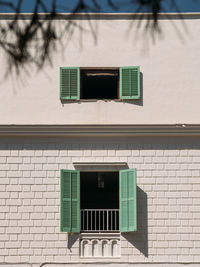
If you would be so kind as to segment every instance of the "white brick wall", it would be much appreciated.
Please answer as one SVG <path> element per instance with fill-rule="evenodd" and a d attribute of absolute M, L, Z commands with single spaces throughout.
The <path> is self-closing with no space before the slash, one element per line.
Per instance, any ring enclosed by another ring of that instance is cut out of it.
<path fill-rule="evenodd" d="M 93 139 L 87 140 L 69 140 L 61 139 L 47 140 L 43 139 L 37 140 L 3 140 L 0 144 L 0 263 L 32 263 L 37 266 L 45 262 L 57 262 L 66 263 L 83 261 L 79 258 L 79 244 L 77 235 L 69 236 L 60 232 L 59 196 L 60 192 L 60 168 L 70 169 L 74 168 L 73 163 L 81 161 L 92 162 L 127 162 L 129 168 L 137 168 L 138 202 L 138 229 L 136 233 L 125 234 L 121 236 L 121 258 L 117 261 L 133 263 L 169 263 L 173 264 L 180 263 L 196 263 L 200 262 L 200 148 L 199 139 L 181 138 L 172 139 L 160 138 L 134 138 L 126 141 L 122 139 L 97 140 Z"/>

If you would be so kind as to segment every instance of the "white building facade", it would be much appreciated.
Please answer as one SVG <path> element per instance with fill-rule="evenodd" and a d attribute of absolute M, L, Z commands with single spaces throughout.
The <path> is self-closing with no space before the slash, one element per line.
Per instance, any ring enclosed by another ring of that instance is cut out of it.
<path fill-rule="evenodd" d="M 200 18 L 199 14 L 161 15 L 158 21 L 161 33 L 155 35 L 145 31 L 146 19 L 134 14 L 92 14 L 88 22 L 88 16 L 79 14 L 72 18 L 65 14 L 64 19 L 69 19 L 75 27 L 72 35 L 66 36 L 63 48 L 53 54 L 53 66 L 45 68 L 35 76 L 23 77 L 26 81 L 25 85 L 17 84 L 10 79 L 1 84 L 0 129 L 0 234 L 0 263 L 4 266 L 75 266 L 183 266 L 187 264 L 192 267 L 200 265 L 200 196 L 200 159 L 199 88 L 200 78 L 199 74 L 200 60 L 199 44 Z M 56 22 L 57 28 L 62 27 L 64 21 L 60 18 Z"/>

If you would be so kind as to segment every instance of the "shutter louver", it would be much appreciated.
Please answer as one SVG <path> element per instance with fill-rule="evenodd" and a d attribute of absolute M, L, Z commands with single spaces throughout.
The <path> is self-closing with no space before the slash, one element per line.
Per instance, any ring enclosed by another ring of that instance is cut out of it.
<path fill-rule="evenodd" d="M 127 170 L 121 170 L 120 173 L 120 232 L 125 232 L 136 231 L 137 229 L 137 206 L 136 185 L 136 169 L 131 169 Z"/>
<path fill-rule="evenodd" d="M 80 232 L 80 171 L 61 170 L 61 231 L 64 232 Z"/>
<path fill-rule="evenodd" d="M 71 231 L 74 232 L 80 232 L 80 180 L 79 176 L 80 177 L 78 172 L 72 172 L 71 175 L 71 186 L 72 198 L 71 196 L 72 201 L 71 216 Z"/>
<path fill-rule="evenodd" d="M 136 67 L 120 67 L 120 99 L 139 99 L 140 97 L 140 67 L 138 66 L 134 66 Z"/>
<path fill-rule="evenodd" d="M 61 67 L 60 70 L 60 99 L 62 100 L 79 99 L 80 97 L 80 68 L 76 67 L 69 67 L 71 68 L 65 67 Z"/>

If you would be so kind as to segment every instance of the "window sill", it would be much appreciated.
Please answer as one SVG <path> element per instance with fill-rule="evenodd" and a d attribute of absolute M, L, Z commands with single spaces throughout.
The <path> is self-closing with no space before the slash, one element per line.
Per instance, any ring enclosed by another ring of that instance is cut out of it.
<path fill-rule="evenodd" d="M 112 102 L 110 101 L 117 102 L 121 102 L 125 100 L 126 99 L 61 99 L 61 102 L 101 102 L 99 101 L 108 102 Z"/>
<path fill-rule="evenodd" d="M 86 103 L 101 102 L 106 102 L 104 103 L 109 102 L 109 103 L 112 102 L 120 102 L 118 103 L 123 102 L 132 102 L 130 103 L 141 100 L 139 99 L 60 99 L 60 100 L 62 104 L 69 103 Z"/>
<path fill-rule="evenodd" d="M 117 102 L 124 101 L 121 99 L 80 99 L 76 101 L 85 102 L 96 102 L 100 101 L 109 102 L 113 101 Z"/>
<path fill-rule="evenodd" d="M 80 256 L 80 259 L 87 261 L 92 260 L 98 260 L 105 261 L 105 260 L 109 261 L 109 260 L 113 262 L 113 260 L 118 260 L 122 257 L 120 256 L 107 256 L 109 257 L 105 256 L 107 257 L 101 256 L 102 257 L 96 256 L 87 256 L 89 257 Z"/>
<path fill-rule="evenodd" d="M 120 236 L 120 232 L 114 232 L 116 233 L 112 232 L 105 233 L 101 232 L 96 232 L 90 233 L 82 232 L 79 234 L 80 238 L 106 238 L 104 239 L 109 238 L 119 238 Z"/>

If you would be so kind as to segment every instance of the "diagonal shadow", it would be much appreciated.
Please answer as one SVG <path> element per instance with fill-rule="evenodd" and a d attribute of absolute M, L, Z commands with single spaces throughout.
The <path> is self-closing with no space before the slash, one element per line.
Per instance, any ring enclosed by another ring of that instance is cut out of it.
<path fill-rule="evenodd" d="M 67 248 L 70 250 L 71 250 L 74 244 L 79 238 L 79 234 L 74 233 L 72 234 L 68 234 Z"/>

